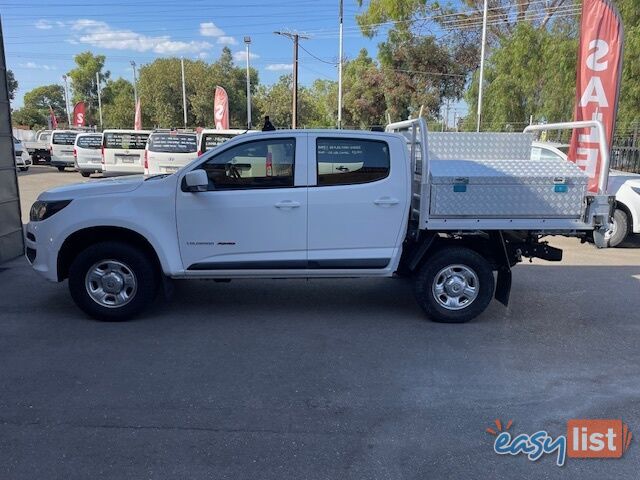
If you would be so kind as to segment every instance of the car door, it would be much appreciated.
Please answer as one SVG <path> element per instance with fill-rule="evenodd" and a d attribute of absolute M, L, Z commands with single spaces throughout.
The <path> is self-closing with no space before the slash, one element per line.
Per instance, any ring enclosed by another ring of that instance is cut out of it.
<path fill-rule="evenodd" d="M 205 169 L 209 179 L 209 188 L 206 192 L 189 193 L 178 186 L 176 209 L 181 256 L 185 270 L 199 274 L 205 271 L 219 272 L 224 271 L 257 271 L 290 269 L 299 270 L 306 268 L 307 228 L 307 180 L 306 133 L 275 135 L 221 146 L 203 158 L 203 162 L 194 168 Z"/>
<path fill-rule="evenodd" d="M 400 235 L 405 228 L 408 214 L 408 197 L 409 179 L 408 166 L 399 157 L 395 163 L 391 161 L 392 146 L 397 149 L 404 148 L 400 140 L 390 137 L 352 134 L 310 134 L 308 139 L 309 173 L 308 263 L 310 269 L 380 269 L 391 268 L 393 261 L 399 254 Z"/>

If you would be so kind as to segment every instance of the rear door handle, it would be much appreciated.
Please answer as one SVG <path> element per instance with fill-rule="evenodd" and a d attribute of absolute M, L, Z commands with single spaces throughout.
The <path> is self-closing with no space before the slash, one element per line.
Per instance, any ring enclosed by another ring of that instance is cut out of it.
<path fill-rule="evenodd" d="M 275 207 L 281 209 L 296 208 L 300 207 L 300 203 L 298 202 L 288 200 L 284 200 L 275 204 Z"/>
<path fill-rule="evenodd" d="M 395 205 L 399 203 L 398 199 L 385 196 L 377 199 L 374 202 L 375 205 L 388 206 Z"/>

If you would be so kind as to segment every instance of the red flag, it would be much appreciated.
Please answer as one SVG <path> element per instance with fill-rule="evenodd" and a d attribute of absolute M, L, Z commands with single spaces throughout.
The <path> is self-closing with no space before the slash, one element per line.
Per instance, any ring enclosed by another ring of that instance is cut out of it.
<path fill-rule="evenodd" d="M 134 130 L 142 130 L 142 125 L 141 106 L 141 102 L 139 98 L 136 103 L 135 107 Z"/>
<path fill-rule="evenodd" d="M 73 125 L 76 127 L 83 127 L 85 123 L 85 102 L 77 102 L 74 107 L 73 114 Z"/>
<path fill-rule="evenodd" d="M 608 148 L 611 149 L 616 116 L 622 67 L 623 28 L 619 14 L 610 0 L 583 0 L 580 39 L 578 54 L 576 103 L 574 120 L 600 120 L 604 127 Z M 574 130 L 568 158 L 577 163 L 590 176 L 589 191 L 597 192 L 601 161 L 598 146 L 598 134 L 595 128 Z"/>
<path fill-rule="evenodd" d="M 57 129 L 58 123 L 51 105 L 49 105 L 50 112 L 50 116 L 51 128 L 53 129 Z"/>
<path fill-rule="evenodd" d="M 216 86 L 214 100 L 214 120 L 216 129 L 229 129 L 229 113 L 228 98 L 226 90 L 220 86 Z"/>

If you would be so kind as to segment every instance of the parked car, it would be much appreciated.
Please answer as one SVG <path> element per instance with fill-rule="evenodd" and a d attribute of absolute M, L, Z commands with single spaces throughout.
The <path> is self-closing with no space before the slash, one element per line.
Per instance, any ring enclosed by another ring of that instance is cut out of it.
<path fill-rule="evenodd" d="M 28 153 L 31 157 L 33 163 L 50 163 L 50 149 L 49 149 L 52 130 L 40 130 L 36 132 L 35 139 L 31 141 L 27 141 L 23 142 Z"/>
<path fill-rule="evenodd" d="M 54 130 L 51 135 L 49 148 L 50 154 L 50 164 L 62 172 L 67 168 L 75 168 L 75 162 L 73 152 L 76 137 L 79 132 L 72 130 Z"/>
<path fill-rule="evenodd" d="M 75 167 L 80 172 L 83 177 L 88 177 L 93 173 L 97 173 L 102 171 L 102 157 L 101 153 L 102 145 L 102 133 L 82 133 L 77 135 L 74 146 L 73 154 L 75 159 Z"/>
<path fill-rule="evenodd" d="M 23 143 L 15 137 L 13 137 L 16 168 L 17 168 L 21 171 L 27 171 L 32 164 L 32 162 L 26 151 L 24 149 Z"/>
<path fill-rule="evenodd" d="M 203 129 L 200 133 L 198 153 L 198 156 L 203 154 L 203 153 L 216 147 L 233 138 L 238 135 L 246 133 L 253 133 L 257 132 L 253 130 L 231 129 L 223 129 L 219 130 L 215 129 Z"/>
<path fill-rule="evenodd" d="M 145 150 L 144 157 L 144 174 L 173 173 L 183 166 L 195 159 L 198 155 L 197 136 L 195 132 L 184 132 L 173 130 L 156 130 L 150 134 Z"/>
<path fill-rule="evenodd" d="M 587 192 L 587 175 L 570 161 L 527 161 L 532 138 L 527 134 L 454 134 L 440 138 L 440 145 L 429 145 L 424 119 L 389 124 L 387 132 L 332 130 L 281 130 L 238 136 L 207 152 L 173 174 L 110 179 L 53 189 L 41 194 L 31 209 L 26 232 L 26 254 L 34 269 L 53 282 L 67 279 L 75 303 L 88 314 L 102 320 L 125 320 L 145 309 L 168 279 L 297 278 L 334 278 L 412 276 L 417 302 L 431 319 L 443 322 L 466 322 L 483 312 L 494 296 L 507 305 L 511 280 L 511 268 L 526 256 L 560 261 L 563 252 L 540 240 L 545 235 L 586 235 L 598 228 L 598 238 L 604 238 L 614 198 Z M 480 160 L 468 159 L 470 144 Z M 498 148 L 505 150 L 498 158 L 488 156 Z M 528 142 L 521 148 L 513 149 L 515 140 Z M 502 158 L 522 158 L 523 162 L 504 162 Z M 351 165 L 346 169 L 333 168 L 335 164 Z M 562 176 L 561 185 L 552 179 Z M 538 201 L 543 194 L 549 201 Z"/>
<path fill-rule="evenodd" d="M 609 178 L 608 193 L 616 197 L 616 207 L 613 213 L 612 229 L 609 235 L 609 246 L 614 247 L 619 245 L 632 233 L 640 233 L 640 175 L 612 170 Z M 567 160 L 569 145 L 549 142 L 533 142 L 532 147 L 531 159 L 545 158 L 560 158 Z"/>
<path fill-rule="evenodd" d="M 103 133 L 102 156 L 102 171 L 105 176 L 140 174 L 144 174 L 144 152 L 147 141 L 151 132 L 139 130 L 105 130 Z"/>

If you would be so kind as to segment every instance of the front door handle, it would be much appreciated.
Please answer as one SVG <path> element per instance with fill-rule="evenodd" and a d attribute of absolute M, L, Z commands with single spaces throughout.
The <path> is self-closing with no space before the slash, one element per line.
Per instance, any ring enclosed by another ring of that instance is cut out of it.
<path fill-rule="evenodd" d="M 387 196 L 376 199 L 374 202 L 375 205 L 385 206 L 389 206 L 398 204 L 400 200 L 390 197 Z"/>
<path fill-rule="evenodd" d="M 296 208 L 300 207 L 300 203 L 298 202 L 293 201 L 289 200 L 285 200 L 275 204 L 276 209 L 277 208 L 284 209 Z"/>

